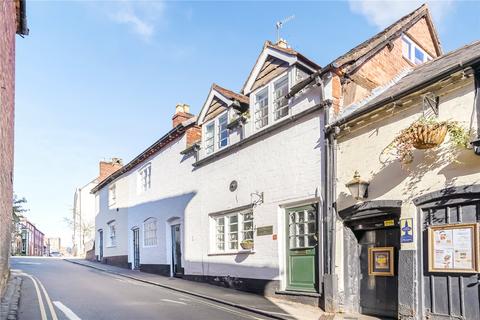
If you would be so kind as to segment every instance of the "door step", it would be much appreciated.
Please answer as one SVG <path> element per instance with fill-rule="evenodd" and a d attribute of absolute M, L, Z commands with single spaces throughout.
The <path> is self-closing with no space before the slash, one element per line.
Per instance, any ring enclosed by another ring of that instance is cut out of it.
<path fill-rule="evenodd" d="M 317 307 L 321 306 L 320 305 L 320 299 L 322 296 L 321 294 L 314 292 L 306 292 L 285 290 L 278 290 L 276 291 L 275 292 L 275 297 L 281 299 L 294 302 L 310 305 Z"/>

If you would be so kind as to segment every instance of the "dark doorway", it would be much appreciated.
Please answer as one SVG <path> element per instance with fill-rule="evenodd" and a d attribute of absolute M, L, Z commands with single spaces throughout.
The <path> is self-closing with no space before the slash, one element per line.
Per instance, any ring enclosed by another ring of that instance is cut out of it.
<path fill-rule="evenodd" d="M 103 259 L 103 230 L 99 230 L 99 261 L 102 261 Z"/>
<path fill-rule="evenodd" d="M 172 239 L 172 264 L 173 276 L 176 277 L 183 277 L 184 271 L 181 260 L 182 260 L 181 239 L 181 233 L 180 224 L 176 224 L 178 225 L 172 225 L 171 227 Z"/>
<path fill-rule="evenodd" d="M 399 238 L 400 234 L 398 226 L 390 228 L 384 228 L 371 230 L 355 231 L 359 246 L 360 274 L 360 305 L 361 313 L 385 317 L 397 318 L 398 306 L 398 252 L 400 248 Z M 369 275 L 368 256 L 369 248 L 374 248 L 377 247 L 394 247 L 394 276 L 389 276 Z"/>
<path fill-rule="evenodd" d="M 139 234 L 139 228 L 136 228 L 132 230 L 133 232 L 133 269 L 138 270 L 140 267 L 140 253 Z"/>

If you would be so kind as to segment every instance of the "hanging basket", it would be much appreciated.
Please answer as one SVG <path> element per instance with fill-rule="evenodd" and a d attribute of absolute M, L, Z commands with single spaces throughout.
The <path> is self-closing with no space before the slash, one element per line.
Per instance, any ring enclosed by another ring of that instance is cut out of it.
<path fill-rule="evenodd" d="M 441 144 L 444 140 L 448 129 L 446 123 L 439 124 L 419 124 L 412 128 L 410 133 L 412 136 L 412 144 L 414 148 L 419 149 L 428 149 L 436 147 Z"/>
<path fill-rule="evenodd" d="M 240 246 L 245 250 L 249 250 L 253 249 L 253 245 L 254 245 L 253 241 L 247 241 L 249 240 L 240 242 Z"/>

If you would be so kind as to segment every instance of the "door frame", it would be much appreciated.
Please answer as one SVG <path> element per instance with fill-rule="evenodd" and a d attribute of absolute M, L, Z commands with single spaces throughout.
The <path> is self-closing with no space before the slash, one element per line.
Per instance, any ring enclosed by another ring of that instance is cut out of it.
<path fill-rule="evenodd" d="M 131 267 L 133 271 L 134 270 L 140 269 L 140 228 L 137 226 L 136 226 L 131 229 L 132 233 L 132 248 L 133 246 L 132 255 L 132 263 Z M 135 254 L 136 250 L 135 245 L 136 243 L 138 248 L 138 266 L 136 266 L 136 259 Z M 138 235 L 138 239 L 137 243 L 135 241 L 135 233 L 139 234 Z"/>
<path fill-rule="evenodd" d="M 184 255 L 185 251 L 184 230 L 184 222 L 182 217 L 174 216 L 167 219 L 165 226 L 166 230 L 165 235 L 166 236 L 165 241 L 166 246 L 165 251 L 167 259 L 167 262 L 170 266 L 170 277 L 174 277 L 173 260 L 173 241 L 172 226 L 176 225 L 180 225 L 181 248 L 182 252 L 182 265 L 184 268 Z"/>
<path fill-rule="evenodd" d="M 102 262 L 103 258 L 104 240 L 104 233 L 103 229 L 99 229 L 98 231 L 99 235 L 99 257 L 99 261 Z"/>
<path fill-rule="evenodd" d="M 284 225 L 284 233 L 285 235 L 283 243 L 284 243 L 284 266 L 285 273 L 284 280 L 284 284 L 283 289 L 288 290 L 309 293 L 320 293 L 321 282 L 320 279 L 320 269 L 319 258 L 321 254 L 320 250 L 322 241 L 321 234 L 321 229 L 319 228 L 320 210 L 320 206 L 318 202 L 305 202 L 299 203 L 284 208 L 282 218 Z M 289 261 L 290 253 L 289 254 L 290 247 L 289 238 L 290 234 L 289 227 L 289 213 L 296 209 L 311 207 L 316 207 L 316 220 L 317 244 L 315 249 L 314 264 L 315 262 L 314 273 L 315 280 L 314 283 L 314 290 L 302 290 L 298 288 L 297 289 L 289 287 L 290 271 L 289 265 Z"/>

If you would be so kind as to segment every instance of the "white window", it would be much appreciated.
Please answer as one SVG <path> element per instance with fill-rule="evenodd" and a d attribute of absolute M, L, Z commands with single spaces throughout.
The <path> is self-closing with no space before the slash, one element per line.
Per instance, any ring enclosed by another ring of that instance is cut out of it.
<path fill-rule="evenodd" d="M 267 87 L 255 95 L 255 128 L 258 129 L 265 127 L 268 123 L 268 87 Z"/>
<path fill-rule="evenodd" d="M 207 155 L 212 153 L 214 150 L 214 139 L 215 133 L 214 135 L 215 127 L 215 123 L 213 122 L 206 126 L 205 137 L 205 147 L 206 153 Z"/>
<path fill-rule="evenodd" d="M 277 120 L 284 117 L 284 116 L 288 115 L 288 101 L 285 97 L 288 93 L 288 76 L 284 76 L 284 77 L 274 83 L 274 103 L 273 101 L 274 109 L 274 120 Z"/>
<path fill-rule="evenodd" d="M 108 223 L 109 237 L 109 246 L 116 246 L 116 228 L 114 220 L 113 222 Z"/>
<path fill-rule="evenodd" d="M 138 171 L 138 191 L 141 193 L 146 191 L 150 189 L 151 185 L 151 165 L 149 164 Z"/>
<path fill-rule="evenodd" d="M 144 221 L 144 246 L 156 246 L 157 244 L 157 220 L 154 218 L 150 218 Z"/>
<path fill-rule="evenodd" d="M 403 57 L 404 57 L 410 61 L 415 64 L 420 64 L 433 59 L 432 58 L 432 57 L 425 52 L 424 50 L 408 37 L 404 34 L 402 37 L 402 53 Z"/>
<path fill-rule="evenodd" d="M 228 113 L 225 113 L 219 117 L 218 120 L 218 145 L 219 149 L 228 145 L 228 140 L 229 134 L 227 126 L 228 124 Z"/>
<path fill-rule="evenodd" d="M 214 250 L 217 252 L 233 252 L 238 250 L 242 241 L 248 240 L 253 242 L 254 227 L 253 222 L 253 212 L 250 210 L 245 212 L 228 214 L 214 217 L 215 231 L 215 241 Z"/>
<path fill-rule="evenodd" d="M 114 184 L 109 187 L 109 206 L 111 206 L 115 204 L 116 202 L 116 185 Z"/>

